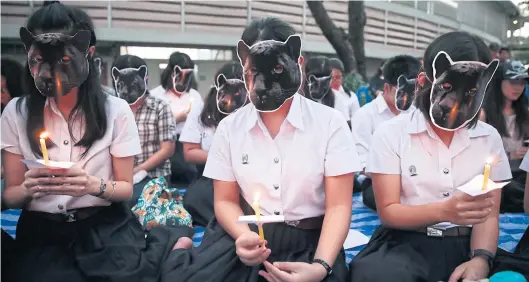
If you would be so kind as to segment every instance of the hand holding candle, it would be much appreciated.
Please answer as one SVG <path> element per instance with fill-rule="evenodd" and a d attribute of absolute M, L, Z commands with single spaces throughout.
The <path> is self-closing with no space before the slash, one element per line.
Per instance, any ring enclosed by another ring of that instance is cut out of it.
<path fill-rule="evenodd" d="M 265 247 L 264 240 L 264 233 L 262 225 L 260 211 L 260 207 L 258 202 L 260 197 L 260 193 L 258 192 L 256 192 L 254 196 L 254 202 L 252 205 L 253 208 L 256 214 L 257 223 L 259 235 L 261 239 L 262 241 L 263 239 L 263 248 Z"/>
<path fill-rule="evenodd" d="M 483 191 L 486 191 L 489 179 L 490 174 L 491 164 L 493 160 L 490 158 L 488 159 L 487 160 L 485 166 L 484 174 L 484 178 L 482 188 Z"/>
<path fill-rule="evenodd" d="M 43 155 L 43 159 L 46 166 L 47 165 L 49 164 L 49 158 L 45 139 L 49 137 L 49 133 L 45 131 L 40 135 L 40 142 L 41 150 Z"/>

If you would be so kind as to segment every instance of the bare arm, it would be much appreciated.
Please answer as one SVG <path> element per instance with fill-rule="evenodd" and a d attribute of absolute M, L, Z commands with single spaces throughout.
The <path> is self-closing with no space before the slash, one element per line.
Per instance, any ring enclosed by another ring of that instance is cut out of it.
<path fill-rule="evenodd" d="M 499 228 L 499 208 L 501 200 L 501 191 L 499 190 L 489 192 L 491 195 L 494 202 L 495 203 L 489 216 L 484 222 L 474 225 L 473 227 L 471 239 L 471 249 L 484 249 L 489 251 L 495 255 L 498 244 Z"/>
<path fill-rule="evenodd" d="M 441 217 L 442 212 L 442 203 L 437 203 L 415 206 L 404 205 L 400 203 L 401 179 L 401 175 L 394 175 L 373 173 L 372 178 L 377 210 L 383 225 L 388 227 L 409 230 L 415 230 L 422 227 L 434 225 L 444 221 Z"/>
<path fill-rule="evenodd" d="M 30 195 L 27 193 L 27 189 L 22 185 L 25 179 L 24 175 L 27 170 L 26 166 L 20 161 L 23 159 L 21 155 L 11 153 L 2 149 L 2 163 L 10 165 L 4 166 L 4 170 L 5 189 L 2 198 L 8 208 L 15 209 L 20 209 L 24 207 L 31 199 Z"/>
<path fill-rule="evenodd" d="M 208 155 L 207 151 L 201 149 L 201 145 L 197 143 L 193 143 L 185 142 L 184 141 L 183 146 L 184 157 L 187 162 L 198 164 L 205 164 L 207 160 Z"/>
<path fill-rule="evenodd" d="M 229 235 L 236 240 L 241 235 L 246 232 L 250 231 L 249 225 L 237 223 L 238 217 L 244 214 L 243 213 L 239 204 L 239 188 L 237 182 L 233 182 L 214 180 L 214 205 L 215 215 L 218 221 Z"/>
<path fill-rule="evenodd" d="M 342 247 L 348 232 L 350 226 L 352 205 L 351 197 L 353 189 L 353 173 L 336 176 L 325 176 L 325 191 L 326 203 L 325 216 L 321 233 L 315 257 L 323 260 L 332 266 L 338 254 Z"/>
<path fill-rule="evenodd" d="M 164 141 L 160 143 L 160 149 L 146 160 L 146 161 L 134 168 L 134 173 L 142 170 L 149 171 L 153 170 L 173 155 L 175 148 L 175 141 Z"/>
<path fill-rule="evenodd" d="M 107 187 L 105 193 L 100 197 L 114 202 L 118 202 L 128 200 L 132 197 L 133 189 L 133 172 L 134 156 L 120 158 L 112 156 L 113 177 L 116 184 L 114 189 L 112 186 L 112 182 L 108 180 L 106 182 Z M 95 191 L 100 192 L 99 184 L 95 190 Z M 98 181 L 100 182 L 100 178 Z"/>

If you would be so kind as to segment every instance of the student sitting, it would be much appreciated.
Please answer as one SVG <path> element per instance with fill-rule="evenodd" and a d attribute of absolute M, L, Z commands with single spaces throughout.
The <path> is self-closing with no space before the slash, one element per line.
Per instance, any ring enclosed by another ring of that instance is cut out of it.
<path fill-rule="evenodd" d="M 511 178 L 510 168 L 499 134 L 493 127 L 478 120 L 479 109 L 486 92 L 486 87 L 494 74 L 498 61 L 490 62 L 490 55 L 484 42 L 480 39 L 464 32 L 451 32 L 440 36 L 429 45 L 424 54 L 425 73 L 419 75 L 419 90 L 415 101 L 417 108 L 410 113 L 401 115 L 379 126 L 373 135 L 366 172 L 371 173 L 377 209 L 382 225 L 376 230 L 367 246 L 353 260 L 350 265 L 351 281 L 364 281 L 368 282 L 397 281 L 415 282 L 424 281 L 444 281 L 455 282 L 461 279 L 478 280 L 488 277 L 498 242 L 498 225 L 500 192 L 495 190 L 474 198 L 456 189 L 483 173 L 486 160 L 491 158 L 490 180 L 500 182 Z"/>
<path fill-rule="evenodd" d="M 185 124 L 179 141 L 183 143 L 184 158 L 187 162 L 197 164 L 199 175 L 198 179 L 190 185 L 186 192 L 184 199 L 184 208 L 191 213 L 194 224 L 205 226 L 214 215 L 213 202 L 213 180 L 202 175 L 215 132 L 219 122 L 229 114 L 234 112 L 247 103 L 247 95 L 242 78 L 242 68 L 239 62 L 230 62 L 221 67 L 215 76 L 215 81 L 206 99 L 205 106 L 201 112 L 198 107 L 192 109 Z"/>
<path fill-rule="evenodd" d="M 316 56 L 318 57 L 313 57 L 307 60 L 305 64 L 305 75 L 306 79 L 305 88 L 305 96 L 310 99 L 317 102 L 328 106 L 337 110 L 343 114 L 345 119 L 350 122 L 350 111 L 352 101 L 349 97 L 345 98 L 342 94 L 331 91 L 331 83 L 333 78 L 332 74 L 332 70 L 329 59 L 323 56 Z"/>
<path fill-rule="evenodd" d="M 146 62 L 142 59 L 136 56 L 130 55 L 122 55 L 116 59 L 112 67 L 112 75 L 115 88 L 118 97 L 125 100 L 133 111 L 140 138 L 141 148 L 141 154 L 136 155 L 134 159 L 134 173 L 136 177 L 140 176 L 139 182 L 134 185 L 133 195 L 129 202 L 131 207 L 135 205 L 140 197 L 145 186 L 152 178 L 165 177 L 168 179 L 171 173 L 171 164 L 170 159 L 174 152 L 176 137 L 176 126 L 169 105 L 164 101 L 151 95 L 147 89 L 148 75 Z"/>
<path fill-rule="evenodd" d="M 349 107 L 349 119 L 353 119 L 352 118 L 356 112 L 360 107 L 359 100 L 356 94 L 351 90 L 344 86 L 343 80 L 344 72 L 344 68 L 343 64 L 340 59 L 336 58 L 330 58 L 329 61 L 332 71 L 331 88 L 336 95 L 340 95 L 344 98 L 350 100 Z"/>
<path fill-rule="evenodd" d="M 178 138 L 181 133 L 188 116 L 192 108 L 198 108 L 199 113 L 203 109 L 204 105 L 203 99 L 199 92 L 195 90 L 197 86 L 194 73 L 195 63 L 187 54 L 179 52 L 174 52 L 170 57 L 167 66 L 161 74 L 161 85 L 151 90 L 151 95 L 162 99 L 169 103 L 176 125 L 176 131 Z M 178 142 L 175 146 L 175 152 L 171 159 L 171 179 L 174 185 L 182 185 L 186 188 L 197 176 L 197 169 L 195 165 L 185 162 L 182 143 Z"/>
<path fill-rule="evenodd" d="M 520 162 L 528 151 L 529 143 L 523 142 L 529 138 L 529 106 L 527 98 L 524 94 L 524 90 L 529 78 L 521 61 L 509 61 L 501 64 L 492 83 L 483 108 L 481 119 L 496 128 L 502 137 L 504 148 L 509 158 L 513 176 L 513 180 L 506 186 L 502 190 L 502 201 L 500 209 L 501 212 L 513 212 L 518 213 L 523 211 L 524 186 L 526 181 L 526 173 L 520 169 Z"/>
<path fill-rule="evenodd" d="M 373 102 L 366 105 L 359 109 L 353 117 L 351 121 L 354 142 L 357 151 L 359 155 L 362 168 L 365 169 L 368 164 L 368 156 L 373 134 L 378 127 L 384 122 L 389 120 L 400 114 L 402 110 L 408 109 L 398 109 L 395 102 L 398 89 L 398 78 L 402 75 L 407 79 L 415 79 L 421 67 L 421 63 L 416 58 L 406 55 L 400 55 L 389 59 L 383 64 L 384 90 L 383 94 L 378 96 Z M 370 179 L 363 176 L 358 179 L 361 183 L 364 204 L 369 208 L 376 209 L 372 186 Z"/>
<path fill-rule="evenodd" d="M 175 249 L 165 263 L 162 281 L 231 281 L 260 281 L 263 277 L 268 281 L 293 281 L 304 282 L 327 281 L 344 281 L 348 275 L 342 246 L 348 232 L 351 218 L 353 173 L 359 169 L 351 135 L 344 117 L 339 112 L 310 100 L 299 94 L 302 82 L 301 67 L 303 60 L 301 54 L 301 40 L 292 26 L 277 18 L 264 18 L 252 21 L 245 30 L 237 48 L 239 57 L 244 70 L 244 79 L 251 103 L 221 121 L 216 131 L 204 172 L 204 176 L 214 179 L 214 201 L 215 217 L 210 223 L 200 246 L 193 249 Z M 283 215 L 286 222 L 264 224 L 264 241 L 256 232 L 257 226 L 238 223 L 239 216 L 256 214 L 251 206 L 254 202 L 259 205 L 262 216 Z"/>

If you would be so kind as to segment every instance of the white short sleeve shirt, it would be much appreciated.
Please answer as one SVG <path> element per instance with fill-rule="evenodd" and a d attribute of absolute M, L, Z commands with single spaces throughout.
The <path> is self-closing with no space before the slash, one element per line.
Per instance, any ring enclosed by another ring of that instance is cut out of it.
<path fill-rule="evenodd" d="M 378 127 L 372 139 L 368 164 L 366 171 L 371 173 L 384 174 L 401 174 L 401 203 L 411 205 L 418 205 L 444 201 L 451 198 L 458 188 L 478 175 L 483 173 L 486 160 L 492 157 L 493 161 L 490 174 L 490 179 L 497 182 L 512 179 L 509 162 L 503 147 L 502 140 L 498 132 L 492 126 L 479 121 L 474 129 L 461 129 L 456 131 L 449 148 L 439 139 L 422 113 L 418 109 L 408 113 L 402 114 Z"/>
<path fill-rule="evenodd" d="M 187 111 L 191 106 L 191 109 L 196 108 L 201 112 L 204 106 L 203 99 L 199 92 L 191 88 L 190 91 L 179 96 L 174 94 L 172 91 L 166 91 L 160 86 L 159 86 L 150 91 L 150 93 L 152 96 L 160 98 L 168 103 L 172 111 L 175 116 L 184 111 Z M 177 134 L 181 134 L 185 121 L 183 121 L 176 124 L 176 128 Z"/>
<path fill-rule="evenodd" d="M 363 106 L 356 112 L 351 121 L 351 129 L 355 146 L 358 153 L 362 168 L 366 168 L 368 164 L 367 163 L 371 141 L 373 134 L 379 125 L 386 121 L 390 120 L 396 116 L 390 109 L 384 99 L 383 95 L 379 95 L 374 101 Z"/>
<path fill-rule="evenodd" d="M 522 161 L 520 165 L 520 169 L 524 171 L 529 172 L 529 152 L 527 152 Z"/>
<path fill-rule="evenodd" d="M 82 154 L 86 151 L 84 147 L 75 146 L 76 140 L 80 140 L 84 133 L 84 129 L 81 122 L 75 122 L 71 132 L 75 139 L 71 138 L 67 122 L 59 111 L 53 98 L 48 98 L 44 108 L 44 126 L 55 146 L 48 148 L 49 159 L 55 161 L 66 161 L 75 163 L 74 167 L 82 168 L 90 175 L 107 180 L 113 179 L 112 162 L 112 157 L 125 157 L 134 156 L 141 153 L 141 148 L 139 136 L 134 116 L 127 102 L 117 97 L 108 95 L 105 107 L 107 118 L 107 129 L 102 138 L 94 143 L 83 159 Z M 16 105 L 19 98 L 14 98 L 7 106 L 2 114 L 1 123 L 2 132 L 1 137 L 1 149 L 11 153 L 21 155 L 24 159 L 35 160 L 41 158 L 34 155 L 30 147 L 26 132 L 26 126 L 27 112 L 24 100 L 21 106 L 22 113 L 18 113 Z M 31 210 L 52 213 L 63 213 L 68 210 L 94 206 L 107 206 L 111 203 L 100 198 L 89 195 L 81 197 L 75 197 L 63 195 L 49 195 L 38 199 L 32 200 L 27 208 Z M 74 118 L 78 121 L 81 118 Z"/>
<path fill-rule="evenodd" d="M 324 215 L 325 211 L 325 194 L 323 186 L 325 176 L 336 176 L 360 171 L 357 154 L 352 143 L 352 137 L 344 117 L 338 111 L 310 100 L 296 93 L 293 99 L 290 110 L 276 138 L 272 139 L 254 106 L 249 104 L 222 120 L 217 129 L 204 172 L 204 176 L 221 181 L 236 181 L 240 186 L 241 194 L 247 202 L 252 203 L 256 192 L 260 193 L 260 204 L 263 215 L 273 214 L 284 215 L 286 220 L 297 220 Z"/>
<path fill-rule="evenodd" d="M 349 107 L 349 118 L 352 119 L 352 118 L 356 112 L 360 107 L 359 101 L 357 96 L 355 92 L 350 92 L 350 95 L 348 95 L 342 85 L 338 91 L 334 90 L 333 89 L 334 93 L 341 95 L 344 99 L 350 100 Z"/>
<path fill-rule="evenodd" d="M 209 151 L 212 143 L 216 128 L 214 127 L 206 127 L 201 123 L 200 117 L 203 110 L 198 107 L 192 107 L 181 133 L 179 141 L 183 143 L 192 143 L 201 145 L 201 149 L 205 151 Z"/>

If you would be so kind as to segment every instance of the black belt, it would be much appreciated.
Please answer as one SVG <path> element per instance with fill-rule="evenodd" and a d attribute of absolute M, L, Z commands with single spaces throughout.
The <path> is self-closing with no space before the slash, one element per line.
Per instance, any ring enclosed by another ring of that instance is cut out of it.
<path fill-rule="evenodd" d="M 431 237 L 450 237 L 463 236 L 467 236 L 471 235 L 472 229 L 471 227 L 463 226 L 454 226 L 456 227 L 452 227 L 445 230 L 432 227 L 426 227 L 416 230 L 417 232 L 424 233 L 428 236 Z"/>
<path fill-rule="evenodd" d="M 65 213 L 54 213 L 36 212 L 32 212 L 42 218 L 58 222 L 74 222 L 78 220 L 82 220 L 90 217 L 94 215 L 106 207 L 89 207 L 87 208 L 82 208 L 78 209 L 70 210 Z"/>
<path fill-rule="evenodd" d="M 310 230 L 317 229 L 321 229 L 323 224 L 324 216 L 320 216 L 318 217 L 306 218 L 304 219 L 292 221 L 285 221 L 284 224 L 297 228 L 302 229 Z M 242 210 L 245 215 L 255 215 L 255 211 L 254 210 L 247 202 L 244 198 L 240 197 L 239 203 Z"/>

